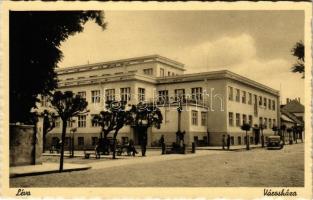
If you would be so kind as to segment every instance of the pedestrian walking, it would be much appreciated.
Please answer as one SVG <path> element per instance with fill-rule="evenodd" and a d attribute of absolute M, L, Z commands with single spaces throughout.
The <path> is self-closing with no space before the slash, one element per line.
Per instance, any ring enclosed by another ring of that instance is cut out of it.
<path fill-rule="evenodd" d="M 227 148 L 229 151 L 230 147 L 230 135 L 228 133 L 227 138 Z"/>
<path fill-rule="evenodd" d="M 225 139 L 225 135 L 223 135 L 222 138 L 222 148 L 224 151 L 226 143 Z"/>
<path fill-rule="evenodd" d="M 95 146 L 95 151 L 96 159 L 100 159 L 100 145 L 99 140 Z"/>
<path fill-rule="evenodd" d="M 161 146 L 162 150 L 162 154 L 165 154 L 165 142 L 164 135 L 162 135 L 159 141 L 159 143 Z"/>

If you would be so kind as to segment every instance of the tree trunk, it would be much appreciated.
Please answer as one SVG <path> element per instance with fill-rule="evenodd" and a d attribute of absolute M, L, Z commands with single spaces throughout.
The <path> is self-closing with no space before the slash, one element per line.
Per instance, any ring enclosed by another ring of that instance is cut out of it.
<path fill-rule="evenodd" d="M 44 154 L 46 147 L 46 141 L 47 129 L 45 128 L 43 128 L 43 147 L 42 151 Z"/>
<path fill-rule="evenodd" d="M 61 139 L 62 141 L 61 146 L 61 150 L 60 161 L 59 172 L 62 172 L 63 170 L 64 153 L 64 146 L 65 140 L 66 130 L 67 124 L 67 120 L 62 120 L 63 124 L 62 122 L 63 126 L 62 124 L 62 135 Z"/>
<path fill-rule="evenodd" d="M 115 131 L 114 135 L 113 136 L 113 157 L 111 158 L 116 159 L 116 138 L 118 131 Z"/>

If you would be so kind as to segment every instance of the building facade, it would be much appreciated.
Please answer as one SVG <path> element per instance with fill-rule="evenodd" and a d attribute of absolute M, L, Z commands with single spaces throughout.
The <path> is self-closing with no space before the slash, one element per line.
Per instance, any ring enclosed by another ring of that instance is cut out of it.
<path fill-rule="evenodd" d="M 231 144 L 235 145 L 246 144 L 245 133 L 240 127 L 243 123 L 248 123 L 254 128 L 249 133 L 249 142 L 256 143 L 260 137 L 258 129 L 259 124 L 267 125 L 263 132 L 265 136 L 273 134 L 271 127 L 280 123 L 279 110 L 279 92 L 271 88 L 227 70 L 188 74 L 184 73 L 185 69 L 183 64 L 158 55 L 147 56 L 113 61 L 65 68 L 57 70 L 59 82 L 58 90 L 65 91 L 72 91 L 87 99 L 89 114 L 78 116 L 69 123 L 65 145 L 69 143 L 70 137 L 74 137 L 74 142 L 77 149 L 81 149 L 94 146 L 100 134 L 100 127 L 91 121 L 94 115 L 105 109 L 105 100 L 126 100 L 128 105 L 134 105 L 142 101 L 155 103 L 161 110 L 163 117 L 163 122 L 160 129 L 148 128 L 148 146 L 156 146 L 162 134 L 164 135 L 166 144 L 170 144 L 176 141 L 176 132 L 178 128 L 178 115 L 177 108 L 179 100 L 182 106 L 181 121 L 181 130 L 186 132 L 184 140 L 188 146 L 194 141 L 199 145 L 222 145 L 222 135 L 230 134 L 231 138 Z M 125 126 L 119 133 L 118 138 L 121 142 L 133 139 L 137 145 L 139 135 L 133 127 Z M 61 135 L 61 122 L 57 121 L 57 125 L 47 136 L 47 144 L 51 146 Z M 73 128 L 77 129 L 74 133 Z"/>

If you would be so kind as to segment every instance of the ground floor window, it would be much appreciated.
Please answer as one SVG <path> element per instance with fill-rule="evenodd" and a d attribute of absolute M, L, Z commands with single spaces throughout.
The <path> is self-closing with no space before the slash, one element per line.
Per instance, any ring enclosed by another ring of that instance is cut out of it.
<path fill-rule="evenodd" d="M 241 138 L 242 137 L 238 136 L 238 145 L 241 145 L 242 143 Z"/>
<path fill-rule="evenodd" d="M 59 138 L 57 137 L 52 137 L 52 143 L 50 144 L 54 145 L 58 145 L 59 141 Z"/>
<path fill-rule="evenodd" d="M 232 136 L 231 135 L 230 140 L 231 145 L 234 145 L 234 137 Z"/>
<path fill-rule="evenodd" d="M 70 137 L 65 137 L 64 145 L 67 146 L 69 146 L 70 142 Z"/>
<path fill-rule="evenodd" d="M 91 138 L 92 140 L 92 146 L 95 146 L 97 144 L 98 138 L 99 137 L 93 137 Z"/>
<path fill-rule="evenodd" d="M 78 137 L 78 145 L 80 146 L 84 146 L 84 137 Z"/>
<path fill-rule="evenodd" d="M 252 144 L 254 140 L 253 137 L 250 137 L 250 144 Z"/>

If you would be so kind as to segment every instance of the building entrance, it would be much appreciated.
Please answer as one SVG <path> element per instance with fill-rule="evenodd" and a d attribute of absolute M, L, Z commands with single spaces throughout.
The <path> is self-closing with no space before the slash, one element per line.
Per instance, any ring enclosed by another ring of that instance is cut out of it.
<path fill-rule="evenodd" d="M 255 128 L 253 129 L 254 135 L 254 140 L 256 145 L 259 144 L 260 140 L 260 130 Z"/>
<path fill-rule="evenodd" d="M 134 131 L 134 144 L 137 145 L 143 145 L 141 144 L 147 143 L 147 127 L 137 126 L 139 127 L 133 127 Z"/>

